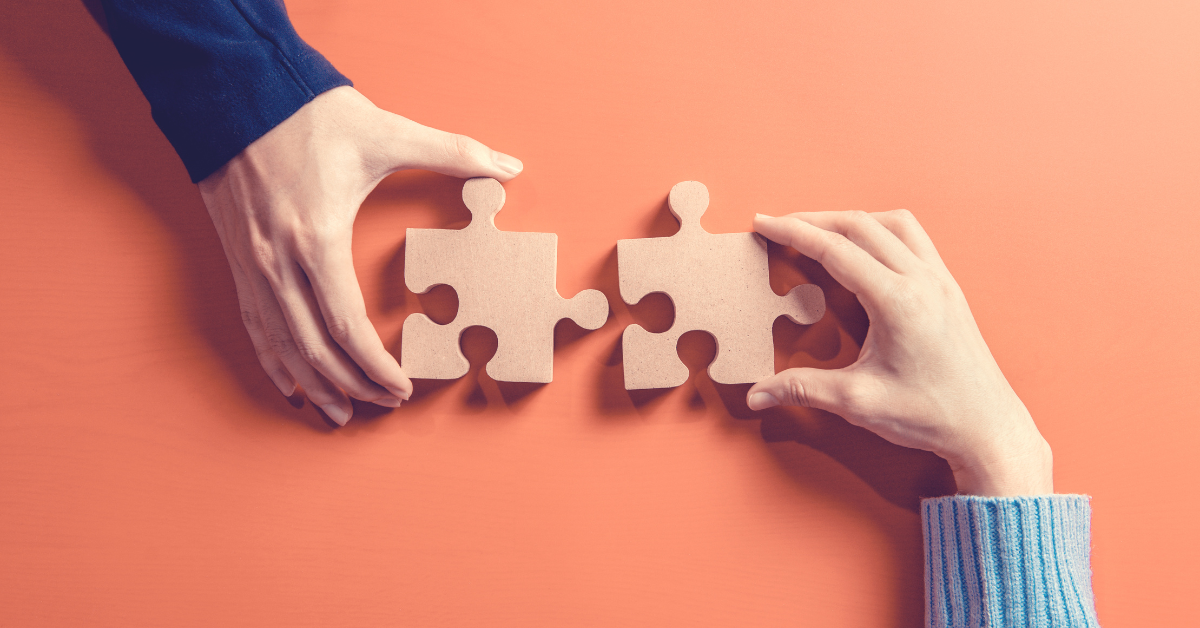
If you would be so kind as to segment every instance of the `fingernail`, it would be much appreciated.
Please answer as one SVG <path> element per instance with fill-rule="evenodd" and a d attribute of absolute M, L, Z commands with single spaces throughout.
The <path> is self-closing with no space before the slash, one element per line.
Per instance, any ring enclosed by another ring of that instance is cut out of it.
<path fill-rule="evenodd" d="M 385 397 L 372 402 L 378 405 L 392 408 L 396 408 L 401 407 L 402 399 L 395 397 Z"/>
<path fill-rule="evenodd" d="M 296 383 L 287 381 L 281 374 L 275 373 L 269 375 L 270 378 L 280 391 L 285 397 L 290 397 L 294 394 L 296 387 Z"/>
<path fill-rule="evenodd" d="M 396 387 L 386 386 L 384 387 L 390 392 L 397 398 L 406 401 L 410 399 L 411 393 Z"/>
<path fill-rule="evenodd" d="M 760 410 L 780 405 L 780 403 L 772 394 L 765 392 L 757 392 L 749 396 L 748 405 L 752 410 Z"/>
<path fill-rule="evenodd" d="M 755 213 L 755 220 L 760 220 L 773 218 L 770 216 L 759 213 Z"/>
<path fill-rule="evenodd" d="M 494 161 L 495 165 L 509 174 L 514 175 L 520 173 L 523 169 L 523 164 L 519 159 L 503 153 L 495 152 L 494 157 Z"/>
<path fill-rule="evenodd" d="M 320 406 L 327 416 L 340 426 L 344 426 L 351 417 L 351 413 L 335 404 L 328 404 Z"/>

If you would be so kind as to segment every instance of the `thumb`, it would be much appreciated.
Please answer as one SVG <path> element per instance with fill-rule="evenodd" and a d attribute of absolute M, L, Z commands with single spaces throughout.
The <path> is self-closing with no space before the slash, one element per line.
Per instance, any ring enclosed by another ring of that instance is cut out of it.
<path fill-rule="evenodd" d="M 793 368 L 779 373 L 756 384 L 747 393 L 747 403 L 751 410 L 760 410 L 781 405 L 807 407 L 825 410 L 838 414 L 845 398 L 844 392 L 849 374 L 840 369 Z"/>
<path fill-rule="evenodd" d="M 523 163 L 514 157 L 491 149 L 480 142 L 464 135 L 450 133 L 422 125 L 397 115 L 396 133 L 391 141 L 392 170 L 413 169 L 424 169 L 460 178 L 489 177 L 504 182 L 513 178 L 523 170 Z"/>

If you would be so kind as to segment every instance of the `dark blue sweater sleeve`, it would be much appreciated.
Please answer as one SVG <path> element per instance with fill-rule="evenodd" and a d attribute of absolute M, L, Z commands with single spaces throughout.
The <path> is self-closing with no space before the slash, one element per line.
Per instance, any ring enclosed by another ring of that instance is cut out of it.
<path fill-rule="evenodd" d="M 151 107 L 153 118 L 180 156 L 193 182 L 206 178 L 249 145 L 321 93 L 338 86 L 351 85 L 322 55 L 305 43 L 295 31 L 280 0 L 102 0 L 111 38 Z"/>

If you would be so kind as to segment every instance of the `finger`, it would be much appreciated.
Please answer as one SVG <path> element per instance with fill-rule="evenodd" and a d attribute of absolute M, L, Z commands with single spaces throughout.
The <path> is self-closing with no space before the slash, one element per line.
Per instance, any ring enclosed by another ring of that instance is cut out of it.
<path fill-rule="evenodd" d="M 352 397 L 366 401 L 379 401 L 387 397 L 396 398 L 390 392 L 367 378 L 365 374 L 331 337 L 310 282 L 298 263 L 291 259 L 274 274 L 266 276 L 269 282 L 300 353 L 307 363 Z"/>
<path fill-rule="evenodd" d="M 902 242 L 919 258 L 928 263 L 937 265 L 944 268 L 944 264 L 935 246 L 923 227 L 909 210 L 902 209 L 883 212 L 872 212 L 870 215 L 891 232 Z"/>
<path fill-rule="evenodd" d="M 888 283 L 897 276 L 879 261 L 841 234 L 820 228 L 798 219 L 786 217 L 779 218 L 757 214 L 754 220 L 755 230 L 768 239 L 791 247 L 821 264 L 835 280 L 857 295 L 862 296 L 881 296 L 887 289 Z"/>
<path fill-rule="evenodd" d="M 296 382 L 283 362 L 274 352 L 264 330 L 261 317 L 254 293 L 245 272 L 237 260 L 230 259 L 231 268 L 233 273 L 242 319 L 250 337 L 261 366 L 284 396 L 289 397 L 295 392 Z"/>
<path fill-rule="evenodd" d="M 399 405 L 399 399 L 389 391 L 369 379 L 359 367 L 331 337 L 309 280 L 295 260 L 290 260 L 276 274 L 267 277 L 300 353 L 309 364 L 352 397 L 385 405 Z"/>
<path fill-rule="evenodd" d="M 795 406 L 821 409 L 841 415 L 845 409 L 847 383 L 851 375 L 843 369 L 793 368 L 774 375 L 754 385 L 747 393 L 747 403 L 751 410 L 760 410 L 777 406 Z"/>
<path fill-rule="evenodd" d="M 512 179 L 522 171 L 523 165 L 521 161 L 509 155 L 493 150 L 472 138 L 435 129 L 396 116 L 393 138 L 390 143 L 393 154 L 394 169 L 418 168 L 462 178 L 481 177 L 491 177 L 503 182 Z"/>
<path fill-rule="evenodd" d="M 345 425 L 353 414 L 353 408 L 345 393 L 314 368 L 305 358 L 295 340 L 271 284 L 264 274 L 255 268 L 256 272 L 247 272 L 246 277 L 253 291 L 262 327 L 270 349 L 284 364 L 295 379 L 304 390 L 310 401 L 321 408 L 329 418 L 340 425 Z"/>
<path fill-rule="evenodd" d="M 297 257 L 310 282 L 330 337 L 341 347 L 370 380 L 382 386 L 399 399 L 408 400 L 412 392 L 412 383 L 404 374 L 398 362 L 385 348 L 367 315 L 363 296 L 354 270 L 351 250 L 348 246 L 318 247 Z"/>
<path fill-rule="evenodd" d="M 789 214 L 789 217 L 796 218 L 817 227 L 843 235 L 893 271 L 900 273 L 911 268 L 917 257 L 897 236 L 868 213 L 860 211 L 829 212 L 805 212 Z"/>

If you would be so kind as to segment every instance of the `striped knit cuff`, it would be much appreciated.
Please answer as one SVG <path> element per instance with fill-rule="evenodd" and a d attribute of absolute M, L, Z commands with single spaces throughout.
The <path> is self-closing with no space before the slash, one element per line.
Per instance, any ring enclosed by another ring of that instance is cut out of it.
<path fill-rule="evenodd" d="M 993 498 L 969 496 L 948 496 L 921 501 L 925 548 L 926 610 L 927 625 L 932 628 L 976 626 L 1001 627 L 1098 626 L 1092 594 L 1090 560 L 1090 498 L 1083 495 L 1053 495 L 1034 497 Z"/>

